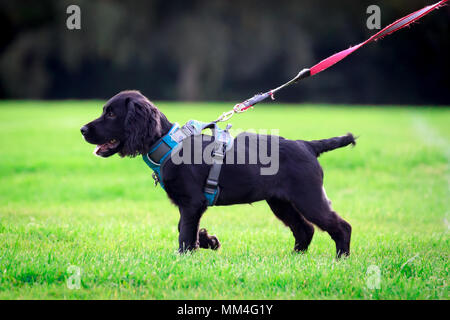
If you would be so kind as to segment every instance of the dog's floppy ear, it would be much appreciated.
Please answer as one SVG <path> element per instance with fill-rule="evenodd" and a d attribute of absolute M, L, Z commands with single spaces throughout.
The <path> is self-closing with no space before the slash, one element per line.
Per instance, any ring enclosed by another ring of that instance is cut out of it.
<path fill-rule="evenodd" d="M 132 97 L 128 97 L 125 101 L 127 109 L 127 114 L 125 120 L 125 138 L 124 145 L 120 153 L 121 156 L 129 156 L 133 157 L 139 154 L 143 154 L 149 151 L 150 146 L 161 133 L 160 114 L 158 110 L 145 97 L 136 98 Z"/>

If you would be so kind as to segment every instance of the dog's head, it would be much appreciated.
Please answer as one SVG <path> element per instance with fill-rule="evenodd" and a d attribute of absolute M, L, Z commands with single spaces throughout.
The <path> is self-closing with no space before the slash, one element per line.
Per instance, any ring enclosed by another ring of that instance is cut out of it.
<path fill-rule="evenodd" d="M 163 116 L 157 108 L 143 95 L 138 91 L 123 91 L 113 97 L 107 102 L 103 108 L 103 112 L 100 117 L 87 124 L 81 128 L 81 132 L 87 142 L 97 145 L 93 154 L 103 157 L 108 157 L 117 153 L 121 156 L 134 156 L 148 152 L 150 147 L 162 134 L 161 120 Z"/>

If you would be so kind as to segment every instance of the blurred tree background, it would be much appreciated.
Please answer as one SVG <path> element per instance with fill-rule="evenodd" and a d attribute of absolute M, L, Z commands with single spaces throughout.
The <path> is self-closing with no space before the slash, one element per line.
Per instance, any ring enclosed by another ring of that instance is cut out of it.
<path fill-rule="evenodd" d="M 310 66 L 334 53 L 364 40 L 377 31 L 366 28 L 367 6 L 375 4 L 381 8 L 381 27 L 438 0 L 341 1 L 319 0 L 238 1 L 210 0 L 184 1 L 42 0 L 36 1 L 0 0 L 0 97 L 4 99 L 26 98 L 31 99 L 97 98 L 106 99 L 123 89 L 138 89 L 154 100 L 213 100 L 240 101 L 258 92 L 270 89 L 291 78 L 301 69 Z M 332 68 L 285 91 L 277 96 L 280 101 L 303 102 L 406 104 L 437 104 L 450 105 L 450 85 L 449 6 L 428 15 L 410 28 L 394 34 L 377 43 L 368 45 Z M 68 30 L 66 26 L 67 6 L 75 4 L 81 8 L 81 30 Z"/>

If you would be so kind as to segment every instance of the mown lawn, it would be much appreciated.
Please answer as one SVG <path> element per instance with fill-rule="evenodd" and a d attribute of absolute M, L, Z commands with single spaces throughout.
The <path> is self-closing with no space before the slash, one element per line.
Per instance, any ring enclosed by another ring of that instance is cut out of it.
<path fill-rule="evenodd" d="M 344 148 L 325 154 L 320 158 L 325 174 L 325 187 L 336 211 L 353 225 L 352 254 L 348 259 L 336 261 L 334 243 L 327 234 L 317 230 L 309 251 L 304 255 L 292 253 L 294 241 L 289 229 L 276 219 L 265 203 L 210 208 L 200 224 L 221 239 L 222 247 L 218 252 L 203 250 L 184 256 L 176 255 L 178 211 L 167 199 L 162 189 L 154 187 L 150 172 L 141 159 L 99 158 L 92 155 L 93 146 L 84 142 L 79 131 L 82 125 L 100 114 L 102 101 L 26 102 L 2 101 L 0 109 L 0 299 L 312 299 L 449 299 L 449 206 L 450 108 L 374 107 L 267 104 L 231 119 L 235 129 L 279 129 L 282 136 L 298 139 L 319 139 L 351 132 L 360 136 L 356 148 Z M 224 103 L 196 104 L 162 102 L 157 104 L 169 118 L 182 124 L 189 119 L 212 120 L 232 106 Z M 76 288 L 76 270 L 80 270 L 80 289 Z"/>

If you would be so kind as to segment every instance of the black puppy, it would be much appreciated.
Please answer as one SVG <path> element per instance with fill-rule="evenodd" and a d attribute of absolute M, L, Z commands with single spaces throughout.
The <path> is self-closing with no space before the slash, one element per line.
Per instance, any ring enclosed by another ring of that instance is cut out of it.
<path fill-rule="evenodd" d="M 323 187 L 323 172 L 317 158 L 321 153 L 355 143 L 354 135 L 348 134 L 344 136 L 315 141 L 289 140 L 280 137 L 257 135 L 258 143 L 276 138 L 279 144 L 279 169 L 274 175 L 260 175 L 261 163 L 223 164 L 219 180 L 220 192 L 216 205 L 226 205 L 248 203 L 266 200 L 275 215 L 292 230 L 295 240 L 295 251 L 306 251 L 312 239 L 314 231 L 313 224 L 328 232 L 336 244 L 336 252 L 338 257 L 349 254 L 350 250 L 351 226 L 333 210 Z M 147 98 L 137 91 L 124 91 L 111 98 L 106 104 L 100 117 L 82 127 L 81 131 L 86 141 L 98 145 L 94 152 L 101 157 L 108 157 L 116 153 L 123 157 L 128 156 L 144 155 L 150 151 L 151 146 L 172 128 L 172 124 Z M 218 238 L 209 235 L 205 229 L 199 230 L 200 218 L 207 208 L 208 203 L 203 190 L 209 171 L 210 165 L 204 162 L 200 164 L 176 164 L 170 159 L 164 167 L 163 183 L 168 196 L 180 210 L 179 233 L 179 251 L 193 250 L 199 247 L 217 249 L 220 245 Z M 226 153 L 234 152 L 234 160 L 239 156 L 235 147 Z M 250 146 L 244 146 L 244 153 L 248 154 Z"/>

